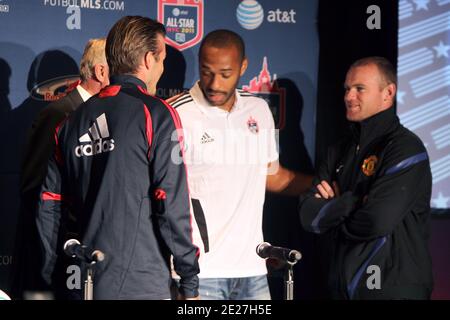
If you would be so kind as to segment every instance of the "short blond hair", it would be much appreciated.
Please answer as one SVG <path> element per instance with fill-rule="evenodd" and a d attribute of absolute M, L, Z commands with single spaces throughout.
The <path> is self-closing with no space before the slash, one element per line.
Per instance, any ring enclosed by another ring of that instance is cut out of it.
<path fill-rule="evenodd" d="M 356 61 L 350 66 L 349 70 L 354 68 L 373 64 L 377 67 L 385 83 L 381 85 L 383 86 L 391 84 L 391 83 L 397 85 L 397 79 L 396 70 L 389 60 L 383 57 L 377 56 L 371 56 L 360 59 Z"/>
<path fill-rule="evenodd" d="M 105 51 L 106 39 L 104 38 L 100 38 L 98 39 L 90 39 L 87 44 L 84 51 L 80 64 L 80 76 L 82 81 L 85 81 L 93 77 L 93 69 L 95 65 L 100 63 L 107 64 L 106 59 Z"/>

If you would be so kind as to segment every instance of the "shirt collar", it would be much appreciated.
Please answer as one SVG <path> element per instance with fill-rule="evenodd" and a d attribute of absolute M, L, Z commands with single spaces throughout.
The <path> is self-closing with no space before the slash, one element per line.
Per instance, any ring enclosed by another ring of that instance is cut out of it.
<path fill-rule="evenodd" d="M 84 102 L 88 100 L 88 99 L 93 96 L 79 84 L 76 87 L 77 90 L 81 97 L 83 101 Z"/>
<path fill-rule="evenodd" d="M 235 90 L 235 101 L 233 106 L 229 112 L 226 111 L 218 107 L 211 105 L 206 99 L 201 89 L 198 80 L 192 88 L 191 87 L 190 93 L 194 101 L 198 107 L 202 112 L 208 116 L 214 117 L 226 116 L 242 108 L 243 106 L 242 99 L 239 94 L 238 90 Z"/>
<path fill-rule="evenodd" d="M 111 85 L 118 85 L 125 86 L 130 85 L 139 86 L 146 90 L 147 90 L 147 86 L 146 85 L 143 81 L 132 75 L 115 75 L 111 77 L 110 81 Z"/>

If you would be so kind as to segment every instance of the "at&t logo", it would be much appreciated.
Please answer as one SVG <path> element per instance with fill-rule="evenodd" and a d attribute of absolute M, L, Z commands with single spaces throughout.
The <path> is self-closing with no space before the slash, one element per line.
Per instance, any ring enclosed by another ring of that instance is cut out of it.
<path fill-rule="evenodd" d="M 253 30 L 259 27 L 262 23 L 264 19 L 264 10 L 262 6 L 255 0 L 244 0 L 238 5 L 236 13 L 237 20 L 242 27 L 248 30 Z M 267 11 L 267 22 L 272 23 L 287 23 L 291 24 L 296 22 L 295 18 L 296 12 L 293 8 L 288 11 L 277 9 Z"/>

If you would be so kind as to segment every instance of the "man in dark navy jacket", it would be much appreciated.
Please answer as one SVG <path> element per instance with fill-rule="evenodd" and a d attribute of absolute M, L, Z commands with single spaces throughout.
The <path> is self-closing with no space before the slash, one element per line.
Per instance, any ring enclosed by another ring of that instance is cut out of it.
<path fill-rule="evenodd" d="M 395 70 L 389 61 L 381 57 L 370 57 L 356 61 L 349 69 L 345 82 L 346 117 L 351 123 L 352 134 L 328 149 L 327 157 L 318 171 L 314 191 L 303 197 L 300 206 L 300 217 L 303 226 L 308 230 L 321 235 L 324 241 L 328 240 L 329 250 L 320 252 L 324 259 L 330 258 L 328 277 L 330 297 L 338 299 L 429 299 L 433 286 L 430 254 L 428 248 L 431 190 L 431 168 L 426 150 L 420 139 L 413 133 L 401 125 L 393 107 L 396 90 L 396 77 Z"/>
<path fill-rule="evenodd" d="M 61 253 L 64 234 L 65 207 L 76 215 L 81 243 L 105 252 L 106 259 L 97 265 L 94 282 L 94 299 L 170 299 L 171 272 L 169 259 L 172 254 L 175 271 L 180 275 L 180 297 L 189 299 L 198 297 L 198 248 L 193 245 L 186 171 L 180 153 L 182 141 L 181 124 L 175 111 L 161 100 L 154 97 L 157 83 L 163 71 L 163 64 L 166 54 L 164 40 L 165 30 L 163 25 L 151 19 L 137 16 L 128 16 L 119 20 L 107 35 L 106 54 L 111 76 L 111 84 L 69 116 L 57 129 L 55 135 L 56 151 L 49 164 L 48 173 L 42 191 L 37 223 L 43 246 L 46 252 L 43 270 L 44 278 L 50 281 L 57 255 Z"/>

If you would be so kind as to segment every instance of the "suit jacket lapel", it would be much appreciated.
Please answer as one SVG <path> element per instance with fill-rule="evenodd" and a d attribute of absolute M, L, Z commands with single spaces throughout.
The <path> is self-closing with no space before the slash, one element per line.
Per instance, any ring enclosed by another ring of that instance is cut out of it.
<path fill-rule="evenodd" d="M 69 112 L 70 112 L 74 110 L 80 105 L 84 102 L 81 96 L 76 88 L 73 90 L 68 94 L 67 95 L 68 100 L 69 98 L 70 103 L 69 103 L 71 110 L 66 110 Z"/>

